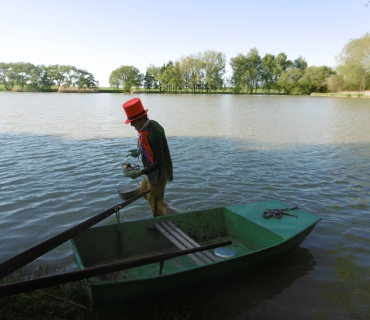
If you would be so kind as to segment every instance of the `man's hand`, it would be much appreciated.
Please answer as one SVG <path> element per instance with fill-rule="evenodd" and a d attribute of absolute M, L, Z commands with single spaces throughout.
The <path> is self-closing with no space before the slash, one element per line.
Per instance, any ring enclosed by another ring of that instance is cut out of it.
<path fill-rule="evenodd" d="M 124 175 L 125 177 L 129 177 L 133 179 L 137 179 L 140 175 L 139 171 L 135 170 L 131 170 L 133 171 L 126 172 Z"/>
<path fill-rule="evenodd" d="M 127 156 L 127 157 L 130 156 L 135 158 L 138 157 L 138 150 L 136 149 L 131 149 L 133 150 L 129 150 L 129 152 Z"/>

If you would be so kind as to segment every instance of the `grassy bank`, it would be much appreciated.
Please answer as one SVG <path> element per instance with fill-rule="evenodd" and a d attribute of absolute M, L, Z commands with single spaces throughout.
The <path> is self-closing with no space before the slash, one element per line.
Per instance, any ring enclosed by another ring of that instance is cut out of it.
<path fill-rule="evenodd" d="M 100 87 L 97 89 L 91 89 L 87 88 L 83 89 L 79 89 L 74 87 L 68 88 L 54 86 L 50 89 L 30 90 L 23 89 L 23 90 L 17 87 L 13 88 L 12 92 L 48 92 L 71 93 L 124 93 L 123 90 L 110 87 Z M 365 93 L 357 92 L 351 91 L 353 92 L 329 93 L 311 93 L 310 96 L 329 97 L 339 97 L 362 98 L 370 98 L 370 91 L 366 91 Z M 169 92 L 156 90 L 156 89 L 149 90 L 142 88 L 133 88 L 130 94 L 163 94 L 178 95 L 187 94 L 191 95 L 192 93 L 189 91 Z M 207 92 L 206 90 L 197 90 L 196 95 L 206 95 L 208 94 L 215 95 L 234 94 L 231 88 L 226 88 L 228 89 L 223 90 Z M 252 95 L 288 95 L 288 94 L 279 92 L 276 90 L 272 90 L 268 93 L 263 89 L 257 89 L 257 91 L 253 91 Z M 0 91 L 10 92 L 5 89 L 3 85 L 0 85 Z M 250 93 L 244 92 L 237 94 L 240 95 L 250 95 Z"/>
<path fill-rule="evenodd" d="M 334 97 L 355 98 L 370 98 L 370 95 L 365 94 L 361 93 L 311 93 L 310 96 L 330 97 Z"/>
<path fill-rule="evenodd" d="M 0 300 L 0 319 L 28 320 L 35 319 L 94 319 L 87 307 L 87 301 L 81 286 L 79 282 L 76 282 L 67 284 L 29 292 L 2 298 Z M 10 283 L 37 278 L 50 274 L 48 265 L 40 266 L 34 273 L 27 272 L 24 268 L 12 275 L 0 281 L 0 284 Z"/>
<path fill-rule="evenodd" d="M 174 295 L 164 296 L 156 298 L 147 298 L 129 303 L 124 313 L 116 316 L 102 317 L 97 318 L 89 311 L 87 298 L 80 282 L 73 282 L 68 284 L 37 290 L 3 298 L 0 299 L 0 320 L 59 320 L 63 319 L 68 320 L 117 320 L 128 319 L 132 320 L 153 319 L 171 320 L 178 319 L 186 319 L 190 320 L 205 319 L 225 319 L 210 309 L 203 306 L 197 302 L 199 298 L 204 296 L 208 292 L 209 288 L 203 288 L 204 292 L 199 289 Z M 0 284 L 15 282 L 36 278 L 52 274 L 45 265 L 39 268 L 30 275 L 23 271 L 18 272 L 16 276 L 6 278 L 0 281 Z"/>
<path fill-rule="evenodd" d="M 54 86 L 50 89 L 45 89 L 33 90 L 21 89 L 18 87 L 13 88 L 12 92 L 48 92 L 71 93 L 124 93 L 123 90 L 110 87 L 100 87 L 97 89 L 91 89 L 87 88 L 83 89 L 79 89 L 74 87 L 68 88 Z M 134 88 L 131 92 L 131 94 L 168 94 L 172 95 L 183 94 L 194 94 L 190 91 L 185 91 L 173 92 L 161 91 L 154 89 L 149 90 L 142 88 Z M 197 90 L 196 95 L 205 95 L 209 94 L 216 95 L 230 94 L 234 94 L 232 89 L 224 89 L 226 90 L 211 91 L 210 93 L 205 90 Z M 261 89 L 257 89 L 257 91 L 252 93 L 255 95 L 287 95 L 284 93 L 279 92 L 276 90 L 272 90 L 268 93 Z M 3 85 L 0 85 L 0 91 L 10 92 L 5 89 Z M 239 95 L 250 95 L 246 92 L 243 92 Z"/>

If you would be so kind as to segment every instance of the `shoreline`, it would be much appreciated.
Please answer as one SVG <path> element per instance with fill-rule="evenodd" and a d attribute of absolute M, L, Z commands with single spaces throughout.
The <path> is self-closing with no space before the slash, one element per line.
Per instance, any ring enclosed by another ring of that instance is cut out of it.
<path fill-rule="evenodd" d="M 190 92 L 164 92 L 144 90 L 133 90 L 129 93 L 122 90 L 118 90 L 113 88 L 103 87 L 95 89 L 85 88 L 80 89 L 76 88 L 58 88 L 34 90 L 24 90 L 16 88 L 11 91 L 7 91 L 0 87 L 0 92 L 8 92 L 21 93 L 25 92 L 44 93 L 107 93 L 130 94 L 144 94 L 167 95 L 248 95 L 252 96 L 255 95 L 259 96 L 263 95 L 270 96 L 295 95 L 294 94 L 282 93 L 275 92 L 271 93 L 264 92 L 250 93 L 242 92 L 244 93 L 234 93 L 230 91 L 214 92 L 206 92 L 202 91 L 194 93 Z M 370 90 L 362 92 L 356 91 L 347 91 L 332 93 L 316 93 L 304 94 L 301 96 L 324 97 L 331 97 L 354 98 L 370 98 Z"/>
<path fill-rule="evenodd" d="M 370 91 L 365 91 L 362 93 L 354 91 L 347 91 L 349 92 L 330 93 L 311 93 L 310 96 L 319 97 L 333 97 L 352 98 L 370 98 Z"/>

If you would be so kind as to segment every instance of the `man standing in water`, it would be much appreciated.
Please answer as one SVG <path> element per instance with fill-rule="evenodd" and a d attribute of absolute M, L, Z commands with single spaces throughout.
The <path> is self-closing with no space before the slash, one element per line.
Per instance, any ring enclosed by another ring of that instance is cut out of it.
<path fill-rule="evenodd" d="M 164 215 L 167 213 L 174 213 L 174 209 L 169 206 L 164 200 L 165 189 L 167 181 L 173 181 L 173 170 L 171 157 L 164 129 L 160 124 L 153 120 L 149 120 L 147 115 L 148 109 L 144 110 L 141 100 L 137 97 L 124 103 L 123 108 L 127 116 L 126 124 L 130 123 L 139 133 L 138 144 L 138 148 L 130 151 L 129 155 L 135 157 L 141 156 L 143 165 L 143 169 L 126 172 L 124 176 L 135 179 L 142 175 L 144 175 L 140 188 L 140 192 L 144 192 L 148 189 L 151 191 L 145 197 L 149 204 L 154 217 Z"/>

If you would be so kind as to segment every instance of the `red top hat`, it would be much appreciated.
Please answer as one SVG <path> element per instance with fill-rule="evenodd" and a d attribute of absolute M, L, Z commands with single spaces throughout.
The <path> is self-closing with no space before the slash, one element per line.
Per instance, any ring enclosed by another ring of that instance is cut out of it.
<path fill-rule="evenodd" d="M 144 110 L 144 108 L 141 102 L 140 98 L 135 98 L 128 101 L 123 104 L 123 108 L 127 116 L 127 120 L 124 122 L 127 124 L 137 119 L 138 119 L 147 114 L 148 110 L 149 109 Z"/>

